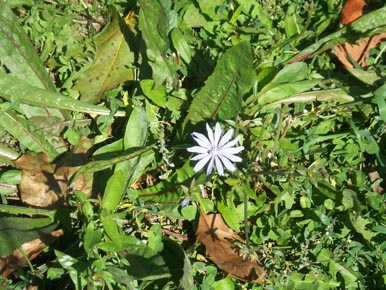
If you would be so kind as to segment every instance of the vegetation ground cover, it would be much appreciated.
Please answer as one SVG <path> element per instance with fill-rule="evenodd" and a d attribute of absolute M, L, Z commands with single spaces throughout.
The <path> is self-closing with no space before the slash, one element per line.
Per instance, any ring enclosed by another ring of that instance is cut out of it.
<path fill-rule="evenodd" d="M 349 23 L 340 23 L 344 1 L 234 0 L 141 0 L 69 1 L 9 0 L 0 2 L 0 265 L 1 289 L 192 289 L 384 289 L 386 284 L 386 200 L 384 178 L 386 171 L 385 128 L 386 116 L 385 57 L 386 9 L 383 1 L 369 0 L 359 18 Z M 207 127 L 224 134 L 230 130 L 242 162 L 224 163 L 224 173 L 215 162 L 212 170 L 197 169 L 191 148 L 196 145 L 197 134 L 209 135 Z M 368 57 L 357 62 L 353 53 L 358 51 Z"/>

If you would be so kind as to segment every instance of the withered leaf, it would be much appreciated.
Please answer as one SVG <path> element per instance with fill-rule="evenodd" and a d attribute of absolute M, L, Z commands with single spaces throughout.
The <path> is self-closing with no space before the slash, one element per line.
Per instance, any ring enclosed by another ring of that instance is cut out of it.
<path fill-rule="evenodd" d="M 369 55 L 370 49 L 377 47 L 381 42 L 386 40 L 386 32 L 381 34 L 372 36 L 373 37 L 368 37 L 358 40 L 355 44 L 345 43 L 341 45 L 334 47 L 334 49 L 340 62 L 347 68 L 353 68 L 355 63 L 362 67 L 367 67 L 366 59 Z"/>
<path fill-rule="evenodd" d="M 349 68 L 353 68 L 356 62 L 360 67 L 367 67 L 366 59 L 369 55 L 370 49 L 377 47 L 382 41 L 386 40 L 386 33 L 381 33 L 383 34 L 376 35 L 358 40 L 355 44 L 349 43 L 344 43 L 333 48 L 339 60 L 345 67 Z M 342 25 L 347 25 L 354 21 L 362 16 L 362 10 L 366 3 L 364 0 L 348 0 L 343 7 L 341 13 L 341 21 L 340 21 Z"/>
<path fill-rule="evenodd" d="M 23 155 L 15 161 L 15 166 L 22 171 L 22 178 L 19 187 L 20 195 L 22 201 L 32 206 L 54 208 L 63 204 L 66 198 L 68 187 L 67 182 L 75 172 L 86 160 L 88 156 L 87 151 L 93 145 L 93 141 L 84 137 L 80 139 L 78 145 L 74 147 L 73 152 L 68 152 L 60 162 L 51 164 L 46 154 L 28 153 Z M 92 187 L 92 175 L 84 173 L 78 176 L 72 185 L 73 188 L 84 192 L 88 196 L 90 196 Z"/>
<path fill-rule="evenodd" d="M 227 272 L 232 277 L 251 283 L 262 283 L 266 274 L 265 270 L 258 262 L 251 259 L 244 259 L 240 254 L 234 242 L 239 242 L 244 243 L 244 240 L 235 233 L 226 225 L 221 215 L 219 214 L 206 214 L 200 213 L 199 223 L 196 233 L 197 237 L 197 241 L 201 242 L 206 248 L 207 256 L 221 269 Z"/>
<path fill-rule="evenodd" d="M 362 10 L 366 3 L 364 0 L 347 0 L 343 7 L 341 12 L 341 16 L 340 20 L 341 24 L 346 25 L 352 22 L 358 18 L 362 16 Z"/>
<path fill-rule="evenodd" d="M 23 254 L 27 256 L 30 261 L 36 258 L 44 249 L 46 247 L 55 241 L 56 238 L 60 237 L 65 232 L 61 229 L 50 232 L 52 233 L 43 235 L 39 238 L 30 241 L 23 244 L 21 247 L 24 253 L 22 254 L 19 249 L 14 250 L 12 253 L 6 256 L 0 257 L 0 275 L 5 277 L 9 276 L 13 272 L 20 266 L 26 266 L 27 262 L 24 257 Z"/>

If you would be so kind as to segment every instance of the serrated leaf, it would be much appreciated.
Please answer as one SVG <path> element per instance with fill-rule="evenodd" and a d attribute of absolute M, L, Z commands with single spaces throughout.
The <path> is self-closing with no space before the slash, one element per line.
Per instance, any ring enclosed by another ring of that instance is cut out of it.
<path fill-rule="evenodd" d="M 169 85 L 176 87 L 178 84 L 177 66 L 173 59 L 166 57 L 170 46 L 168 35 L 173 26 L 176 17 L 175 12 L 170 10 L 170 4 L 166 4 L 169 2 L 162 3 L 158 0 L 139 0 L 140 7 L 139 16 L 139 27 L 142 32 L 142 36 L 146 43 L 146 51 L 153 73 L 153 78 L 157 86 L 167 81 Z"/>
<path fill-rule="evenodd" d="M 1 205 L 0 206 L 0 212 L 2 212 L 10 214 L 19 215 L 21 214 L 31 216 L 31 217 L 35 215 L 38 216 L 43 216 L 48 217 L 54 220 L 54 216 L 58 213 L 54 210 L 50 210 L 34 208 L 31 208 L 23 206 L 22 206 Z"/>
<path fill-rule="evenodd" d="M 111 111 L 107 108 L 86 103 L 85 102 L 69 98 L 59 93 L 42 89 L 31 85 L 27 81 L 21 80 L 3 72 L 0 72 L 0 97 L 10 101 L 15 105 L 20 104 L 25 104 L 45 108 L 55 108 L 72 111 L 103 115 L 110 115 Z M 115 116 L 124 116 L 126 112 L 118 111 Z M 62 114 L 56 114 L 57 117 L 63 118 Z"/>
<path fill-rule="evenodd" d="M 30 84 L 37 87 L 54 90 L 56 90 L 31 42 L 28 38 L 23 29 L 19 26 L 18 21 L 15 17 L 12 11 L 8 6 L 6 2 L 2 1 L 0 3 L 0 58 L 3 66 L 5 66 L 12 74 L 21 79 L 25 80 Z"/>
<path fill-rule="evenodd" d="M 37 238 L 43 234 L 47 234 L 54 230 L 58 226 L 49 218 L 37 218 L 15 217 L 0 217 L 0 256 L 8 254 L 12 251 L 20 246 L 24 243 Z"/>
<path fill-rule="evenodd" d="M 212 119 L 216 118 L 223 119 L 228 119 L 233 118 L 240 112 L 243 97 L 251 87 L 255 74 L 253 67 L 253 61 L 252 52 L 249 43 L 242 42 L 237 45 L 229 49 L 221 58 L 218 62 L 214 72 L 208 79 L 204 87 L 199 92 L 193 100 L 186 118 L 185 123 L 189 121 L 193 124 L 206 119 Z"/>
<path fill-rule="evenodd" d="M 0 115 L 0 127 L 2 127 L 9 133 L 13 136 L 24 146 L 28 149 L 34 152 L 47 154 L 50 160 L 57 156 L 57 152 L 55 151 L 54 147 L 39 135 L 32 132 L 28 126 L 27 120 L 11 112 L 5 112 Z"/>
<path fill-rule="evenodd" d="M 115 88 L 121 84 L 134 80 L 135 71 L 134 64 L 136 58 L 133 50 L 134 40 L 133 33 L 125 22 L 121 19 L 117 13 L 115 13 L 111 23 L 97 36 L 95 40 L 97 48 L 97 54 L 93 64 L 74 77 L 76 81 L 73 89 L 80 92 L 82 101 L 90 103 L 97 103 L 104 95 L 105 91 Z"/>
<path fill-rule="evenodd" d="M 330 34 L 326 37 L 322 38 L 313 44 L 303 50 L 294 57 L 287 62 L 290 63 L 297 62 L 311 57 L 332 48 L 337 45 L 347 42 L 355 43 L 357 40 L 367 36 L 371 36 L 385 32 L 386 32 L 386 26 L 384 20 L 386 17 L 386 6 L 379 9 L 364 15 L 355 21 L 346 26 L 334 33 Z"/>

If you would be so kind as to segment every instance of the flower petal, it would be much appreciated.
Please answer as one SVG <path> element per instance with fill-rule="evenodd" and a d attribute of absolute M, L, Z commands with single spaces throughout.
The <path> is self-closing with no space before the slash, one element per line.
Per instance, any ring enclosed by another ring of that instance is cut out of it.
<path fill-rule="evenodd" d="M 214 156 L 215 163 L 217 171 L 220 176 L 223 176 L 224 174 L 224 169 L 219 157 L 218 156 Z"/>
<path fill-rule="evenodd" d="M 233 162 L 241 162 L 242 160 L 243 159 L 238 156 L 231 154 L 221 154 L 223 153 L 217 155 L 222 156 L 228 159 Z"/>
<path fill-rule="evenodd" d="M 199 154 L 191 158 L 192 161 L 200 160 L 206 158 L 207 156 L 211 156 L 211 155 L 207 153 L 202 153 L 204 154 Z"/>
<path fill-rule="evenodd" d="M 208 149 L 204 147 L 198 146 L 195 146 L 187 148 L 188 153 L 189 152 L 198 153 L 207 153 L 208 151 Z"/>
<path fill-rule="evenodd" d="M 219 150 L 218 151 L 219 154 L 236 154 L 242 151 L 243 149 L 244 151 L 244 146 L 237 146 L 239 147 L 224 148 L 226 149 L 222 148 Z"/>
<path fill-rule="evenodd" d="M 214 138 L 214 142 L 213 145 L 218 146 L 222 132 L 221 128 L 218 122 L 217 122 L 215 126 Z"/>
<path fill-rule="evenodd" d="M 209 151 L 211 148 L 211 144 L 207 137 L 204 135 L 200 133 L 195 132 L 191 134 L 193 138 L 201 147 L 204 147 L 208 149 Z"/>
<path fill-rule="evenodd" d="M 221 149 L 229 148 L 232 147 L 237 143 L 241 136 L 240 135 L 236 137 L 236 138 L 222 146 Z"/>
<path fill-rule="evenodd" d="M 212 157 L 213 156 L 209 155 L 208 156 L 202 159 L 198 162 L 197 163 L 194 167 L 193 170 L 196 172 L 200 171 L 208 162 L 208 161 L 212 159 Z"/>
<path fill-rule="evenodd" d="M 230 171 L 235 171 L 236 169 L 234 165 L 224 156 L 220 155 L 218 155 L 218 156 L 224 164 L 225 167 Z"/>
<path fill-rule="evenodd" d="M 206 174 L 208 175 L 212 172 L 214 161 L 214 157 L 212 154 L 211 157 L 207 170 Z"/>
<path fill-rule="evenodd" d="M 209 139 L 211 145 L 215 144 L 214 143 L 214 137 L 213 132 L 209 125 L 207 124 L 209 123 L 206 123 L 206 127 L 208 135 L 208 139 Z"/>
<path fill-rule="evenodd" d="M 227 131 L 223 137 L 221 139 L 218 145 L 218 148 L 220 148 L 226 144 L 231 138 L 233 134 L 234 130 L 232 127 L 231 129 Z"/>

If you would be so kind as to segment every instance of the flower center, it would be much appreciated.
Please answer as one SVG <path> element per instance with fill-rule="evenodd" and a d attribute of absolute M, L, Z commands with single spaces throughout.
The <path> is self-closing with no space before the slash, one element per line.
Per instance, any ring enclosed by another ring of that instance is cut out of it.
<path fill-rule="evenodd" d="M 218 154 L 218 150 L 217 146 L 213 145 L 212 145 L 210 150 L 209 151 L 210 154 L 213 155 L 217 155 Z"/>

